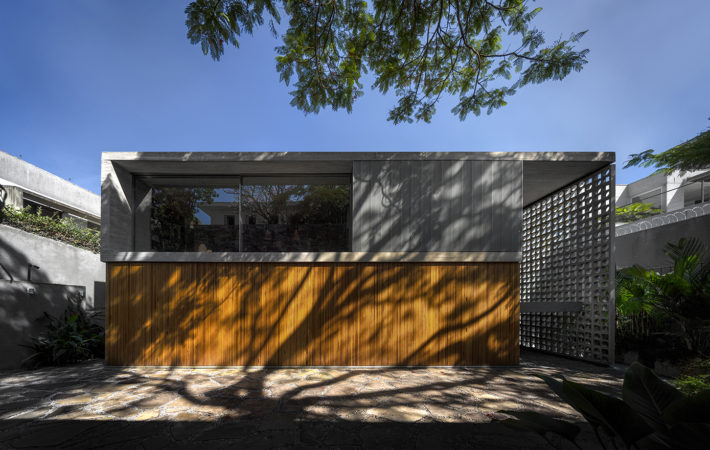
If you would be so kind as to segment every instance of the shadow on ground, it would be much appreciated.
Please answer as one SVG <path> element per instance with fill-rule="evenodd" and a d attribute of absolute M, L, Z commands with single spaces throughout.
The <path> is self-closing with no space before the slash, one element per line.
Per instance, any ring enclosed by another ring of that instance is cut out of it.
<path fill-rule="evenodd" d="M 76 420 L 40 421 L 9 420 L 1 422 L 0 443 L 10 448 L 25 448 L 40 447 L 84 449 L 93 448 L 245 448 L 251 449 L 296 447 L 301 448 L 471 448 L 489 449 L 551 448 L 547 442 L 533 434 L 517 433 L 497 423 L 476 424 L 460 423 L 388 423 L 287 421 L 268 423 L 256 423 L 249 421 L 225 422 L 183 422 L 149 421 L 145 422 Z M 557 448 L 574 448 L 570 445 L 551 438 Z M 589 444 L 582 448 L 595 448 L 592 441 L 586 440 Z"/>
<path fill-rule="evenodd" d="M 512 431 L 492 419 L 505 417 L 496 412 L 505 409 L 540 411 L 579 424 L 583 419 L 561 401 L 534 374 L 561 375 L 618 394 L 622 372 L 585 363 L 534 353 L 524 352 L 520 367 L 350 369 L 329 368 L 263 369 L 110 368 L 97 361 L 69 367 L 0 372 L 0 447 L 133 448 L 224 447 L 263 448 L 305 447 L 325 448 L 551 448 L 540 436 Z M 585 426 L 579 442 L 583 448 L 597 448 L 591 429 Z M 556 448 L 573 448 L 568 444 L 553 439 Z"/>

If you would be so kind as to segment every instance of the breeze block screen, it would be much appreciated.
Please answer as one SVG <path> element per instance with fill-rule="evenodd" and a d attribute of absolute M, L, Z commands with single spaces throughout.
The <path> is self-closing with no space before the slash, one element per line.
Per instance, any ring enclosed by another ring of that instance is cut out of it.
<path fill-rule="evenodd" d="M 571 184 L 525 208 L 523 216 L 523 249 L 521 267 L 521 346 L 608 365 L 614 361 L 615 302 L 614 297 L 614 235 L 615 185 L 614 166 L 610 165 Z"/>

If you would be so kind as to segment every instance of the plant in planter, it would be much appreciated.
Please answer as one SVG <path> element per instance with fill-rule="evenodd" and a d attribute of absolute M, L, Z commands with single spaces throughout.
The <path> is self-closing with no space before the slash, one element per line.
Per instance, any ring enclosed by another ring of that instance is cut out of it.
<path fill-rule="evenodd" d="M 616 208 L 616 217 L 619 222 L 631 222 L 662 213 L 662 209 L 655 208 L 653 203 L 633 203 L 626 206 Z"/>
<path fill-rule="evenodd" d="M 100 313 L 82 308 L 80 299 L 70 297 L 66 309 L 61 317 L 55 317 L 45 312 L 44 317 L 47 322 L 47 329 L 41 336 L 31 338 L 31 343 L 23 346 L 31 349 L 35 352 L 23 361 L 23 365 L 32 368 L 41 366 L 69 364 L 93 358 L 102 358 L 104 354 L 104 329 L 96 323 L 96 319 L 100 317 Z"/>
<path fill-rule="evenodd" d="M 560 380 L 545 376 L 540 376 L 560 398 L 577 410 L 592 427 L 601 447 L 607 448 L 600 431 L 608 437 L 607 441 L 615 448 L 617 440 L 622 442 L 626 448 L 642 448 L 707 449 L 707 437 L 710 432 L 710 389 L 689 397 L 659 378 L 648 368 L 635 362 L 625 374 L 621 399 L 601 393 L 587 386 L 564 379 Z M 577 445 L 575 440 L 580 431 L 578 426 L 540 413 L 528 411 L 499 411 L 515 418 L 502 420 L 502 423 L 516 429 L 534 432 L 546 438 L 549 433 L 555 434 Z"/>

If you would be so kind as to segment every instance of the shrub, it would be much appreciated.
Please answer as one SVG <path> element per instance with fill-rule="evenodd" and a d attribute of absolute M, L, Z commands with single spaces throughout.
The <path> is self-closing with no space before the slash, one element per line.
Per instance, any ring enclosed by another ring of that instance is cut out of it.
<path fill-rule="evenodd" d="M 686 395 L 659 378 L 649 369 L 635 362 L 625 373 L 621 399 L 598 392 L 587 386 L 564 379 L 560 380 L 545 376 L 540 376 L 557 395 L 580 413 L 591 426 L 602 448 L 607 448 L 599 432 L 606 434 L 614 449 L 618 439 L 627 447 L 642 448 L 707 449 L 707 436 L 710 431 L 710 391 L 706 390 L 691 396 Z M 504 419 L 502 423 L 514 428 L 534 432 L 546 439 L 549 433 L 557 434 L 576 445 L 575 440 L 581 429 L 577 425 L 530 411 L 499 411 L 516 419 Z"/>
<path fill-rule="evenodd" d="M 637 266 L 620 270 L 617 276 L 617 324 L 620 340 L 631 338 L 642 340 L 652 335 L 674 335 L 683 341 L 687 350 L 698 355 L 707 350 L 710 333 L 710 264 L 703 264 L 706 248 L 702 242 L 694 238 L 681 240 L 676 244 L 667 244 L 664 250 L 673 263 L 673 271 L 663 274 Z"/>
<path fill-rule="evenodd" d="M 96 230 L 82 227 L 69 220 L 59 220 L 55 217 L 42 215 L 41 208 L 36 213 L 32 213 L 29 208 L 18 210 L 8 207 L 4 207 L 0 212 L 0 222 L 21 230 L 67 243 L 82 248 L 89 250 L 95 253 L 99 253 L 100 249 L 100 233 Z"/>
<path fill-rule="evenodd" d="M 659 214 L 662 212 L 659 208 L 654 208 L 654 203 L 633 203 L 626 206 L 616 208 L 616 217 L 619 222 L 631 222 L 655 215 Z"/>
<path fill-rule="evenodd" d="M 47 321 L 47 329 L 41 336 L 31 338 L 31 344 L 24 346 L 33 350 L 33 354 L 24 361 L 25 367 L 33 367 L 70 364 L 89 359 L 104 357 L 104 330 L 95 320 L 101 316 L 97 311 L 88 311 L 82 308 L 80 299 L 69 298 L 67 307 L 61 317 L 57 318 L 45 312 L 44 316 Z"/>
<path fill-rule="evenodd" d="M 694 358 L 687 361 L 680 367 L 681 375 L 673 380 L 673 383 L 684 393 L 688 395 L 693 395 L 705 390 L 710 390 L 710 359 L 698 358 Z"/>

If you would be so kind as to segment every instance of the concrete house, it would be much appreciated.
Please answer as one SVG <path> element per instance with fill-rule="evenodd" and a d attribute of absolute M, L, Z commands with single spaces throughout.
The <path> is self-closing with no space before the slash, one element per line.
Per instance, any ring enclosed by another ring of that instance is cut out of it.
<path fill-rule="evenodd" d="M 603 363 L 613 361 L 613 266 L 614 154 L 605 153 L 116 153 L 102 155 L 102 259 L 107 265 L 107 363 L 116 365 L 261 366 L 426 366 L 518 364 L 520 346 Z"/>

